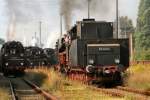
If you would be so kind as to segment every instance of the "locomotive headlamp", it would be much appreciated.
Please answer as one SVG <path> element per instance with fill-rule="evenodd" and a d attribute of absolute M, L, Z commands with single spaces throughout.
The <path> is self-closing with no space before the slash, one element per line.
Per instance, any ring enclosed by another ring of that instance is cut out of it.
<path fill-rule="evenodd" d="M 25 54 L 21 53 L 20 56 L 23 56 Z"/>
<path fill-rule="evenodd" d="M 7 54 L 4 55 L 5 57 L 9 55 Z"/>
<path fill-rule="evenodd" d="M 120 59 L 116 58 L 118 59 L 115 59 L 115 63 L 119 64 L 120 63 Z"/>
<path fill-rule="evenodd" d="M 93 59 L 89 59 L 89 64 L 94 64 L 94 60 Z"/>
<path fill-rule="evenodd" d="M 32 61 L 30 64 L 31 65 L 33 65 Z"/>
<path fill-rule="evenodd" d="M 42 65 L 46 64 L 44 63 L 46 62 L 42 62 Z"/>
<path fill-rule="evenodd" d="M 8 66 L 8 63 L 5 63 L 6 66 Z"/>
<path fill-rule="evenodd" d="M 20 63 L 22 67 L 24 64 L 24 63 Z"/>

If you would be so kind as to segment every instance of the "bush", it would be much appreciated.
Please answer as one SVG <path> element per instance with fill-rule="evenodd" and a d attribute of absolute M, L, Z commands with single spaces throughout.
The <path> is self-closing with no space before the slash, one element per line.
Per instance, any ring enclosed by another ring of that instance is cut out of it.
<path fill-rule="evenodd" d="M 60 73 L 57 73 L 52 69 L 48 70 L 45 71 L 48 72 L 44 74 L 47 74 L 48 78 L 44 81 L 44 83 L 42 87 L 43 88 L 49 91 L 56 91 L 60 89 L 63 89 L 63 80 L 64 82 L 62 75 L 61 77 Z"/>
<path fill-rule="evenodd" d="M 140 65 L 130 66 L 129 70 L 128 68 L 128 73 L 130 73 L 125 83 L 126 85 L 131 87 L 145 89 L 146 90 L 150 90 L 150 79 L 148 73 L 150 73 L 150 69 L 149 65 L 142 65 L 138 64 Z"/>
<path fill-rule="evenodd" d="M 148 50 L 144 50 L 136 52 L 135 57 L 134 56 L 135 60 L 150 60 L 150 49 Z"/>

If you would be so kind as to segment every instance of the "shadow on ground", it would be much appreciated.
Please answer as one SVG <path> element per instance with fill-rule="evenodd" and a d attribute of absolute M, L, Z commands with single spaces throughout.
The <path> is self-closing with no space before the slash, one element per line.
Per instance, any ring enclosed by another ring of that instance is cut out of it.
<path fill-rule="evenodd" d="M 29 80 L 35 84 L 40 87 L 41 85 L 42 87 L 42 83 L 43 85 L 45 78 L 46 80 L 48 76 L 46 74 L 39 72 L 28 72 L 24 74 L 24 78 L 28 79 Z"/>

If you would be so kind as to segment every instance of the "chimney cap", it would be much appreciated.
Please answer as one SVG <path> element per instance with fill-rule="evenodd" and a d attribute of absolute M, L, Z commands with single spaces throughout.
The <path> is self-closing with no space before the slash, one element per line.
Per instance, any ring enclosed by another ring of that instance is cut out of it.
<path fill-rule="evenodd" d="M 95 19 L 93 18 L 89 18 L 91 19 L 83 19 L 83 21 L 95 21 Z"/>

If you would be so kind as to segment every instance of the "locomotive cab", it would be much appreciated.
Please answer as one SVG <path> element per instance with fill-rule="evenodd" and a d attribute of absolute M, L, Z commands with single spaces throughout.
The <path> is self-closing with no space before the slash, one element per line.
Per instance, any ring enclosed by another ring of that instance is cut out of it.
<path fill-rule="evenodd" d="M 68 33 L 70 36 L 72 40 L 79 38 L 78 39 L 88 40 L 92 40 L 95 39 L 93 40 L 97 39 L 95 40 L 102 39 L 109 39 L 113 38 L 113 23 L 111 22 L 99 21 L 95 21 L 95 19 L 83 19 L 83 21 L 77 21 L 76 25 L 73 27 L 72 28 Z"/>

